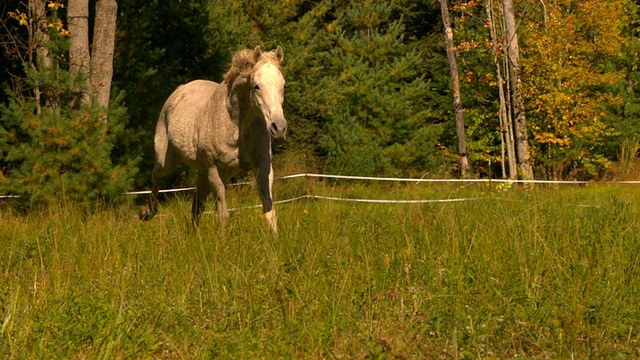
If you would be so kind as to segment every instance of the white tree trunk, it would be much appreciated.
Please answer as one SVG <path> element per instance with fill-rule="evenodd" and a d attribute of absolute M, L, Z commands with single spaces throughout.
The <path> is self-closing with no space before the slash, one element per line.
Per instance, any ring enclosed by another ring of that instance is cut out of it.
<path fill-rule="evenodd" d="M 454 107 L 456 119 L 456 131 L 459 141 L 459 147 L 461 171 L 464 178 L 470 178 L 470 169 L 468 161 L 464 121 L 462 108 L 458 70 L 455 56 L 455 52 L 453 48 L 453 32 L 451 26 L 447 0 L 439 0 L 440 4 L 442 17 L 445 30 L 445 36 L 448 60 L 450 68 L 450 72 L 454 101 Z"/>
<path fill-rule="evenodd" d="M 521 172 L 524 177 L 529 179 L 533 179 L 533 171 L 530 158 L 530 154 L 527 133 L 524 103 L 521 90 L 522 86 L 518 39 L 516 29 L 513 0 L 503 0 L 503 4 L 505 24 L 505 32 L 507 44 L 508 63 L 511 85 L 511 94 L 515 124 L 515 139 L 516 143 L 518 160 Z"/>
<path fill-rule="evenodd" d="M 507 105 L 504 88 L 504 80 L 502 76 L 502 71 L 498 54 L 499 50 L 497 33 L 494 20 L 493 5 L 493 0 L 485 0 L 485 7 L 490 27 L 490 36 L 491 36 L 494 65 L 496 68 L 496 81 L 498 86 L 500 105 L 500 109 L 499 116 L 500 120 L 502 145 L 502 154 L 503 159 L 502 163 L 503 177 L 505 177 L 505 162 L 504 149 L 506 144 L 506 149 L 509 179 L 517 179 L 517 159 L 515 153 L 515 146 L 513 136 L 513 126 Z"/>
<path fill-rule="evenodd" d="M 94 31 L 90 67 L 90 82 L 93 101 L 102 106 L 108 108 L 110 98 L 112 75 L 113 77 L 113 60 L 115 44 L 116 23 L 117 15 L 117 4 L 116 0 L 98 0 L 96 3 L 96 10 Z M 107 121 L 107 116 L 104 116 L 103 121 Z"/>
<path fill-rule="evenodd" d="M 89 31 L 89 0 L 68 0 L 67 11 L 67 16 L 70 44 L 69 54 L 70 72 L 71 77 L 75 81 L 79 74 L 85 78 L 84 89 L 79 91 L 77 102 L 79 104 L 89 104 L 90 98 L 89 94 L 90 90 L 89 78 L 90 68 Z"/>
<path fill-rule="evenodd" d="M 44 22 L 46 18 L 46 7 L 45 0 L 29 0 L 28 5 L 30 14 L 29 35 L 29 55 L 28 57 L 29 65 L 33 70 L 38 71 L 38 66 L 45 68 L 49 68 L 53 65 L 48 50 L 44 45 L 49 39 L 47 33 L 43 31 L 43 26 L 46 26 Z M 34 86 L 34 95 L 36 102 L 36 113 L 39 117 L 42 113 L 42 100 L 43 96 L 47 107 L 53 107 L 55 103 L 47 94 L 43 94 L 37 80 Z M 33 49 L 35 49 L 36 57 L 33 59 Z"/>

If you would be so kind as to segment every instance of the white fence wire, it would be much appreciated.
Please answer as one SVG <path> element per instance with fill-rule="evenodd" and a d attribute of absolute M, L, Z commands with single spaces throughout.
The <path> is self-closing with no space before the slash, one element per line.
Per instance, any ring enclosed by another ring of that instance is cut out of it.
<path fill-rule="evenodd" d="M 276 180 L 282 180 L 298 178 L 334 179 L 349 180 L 358 180 L 392 182 L 419 183 L 486 183 L 521 184 L 576 185 L 593 184 L 604 185 L 627 184 L 640 184 L 640 180 L 624 181 L 610 181 L 606 182 L 584 181 L 542 180 L 520 180 L 498 179 L 440 179 L 373 177 L 308 173 L 299 173 L 276 178 Z M 364 199 L 342 198 L 307 194 L 296 198 L 282 200 L 274 202 L 276 204 L 286 203 L 308 198 L 335 201 L 344 201 L 370 203 L 423 203 L 446 202 L 458 202 L 483 199 L 481 198 L 436 199 L 418 200 L 396 200 Z M 162 193 L 169 193 L 191 191 L 196 187 L 185 187 L 187 188 L 167 189 L 163 189 L 158 192 Z M 148 190 L 140 191 L 125 192 L 124 195 L 147 195 L 152 193 Z M 259 207 L 262 205 L 255 205 L 228 210 L 232 211 Z M 0 195 L 0 199 L 18 198 L 18 195 Z M 241 182 L 232 184 L 229 186 L 237 186 L 254 184 L 251 182 Z"/>
<path fill-rule="evenodd" d="M 575 185 L 596 184 L 640 184 L 640 181 L 590 182 L 592 181 L 564 181 L 542 180 L 519 180 L 497 179 L 439 179 L 374 177 L 305 173 L 300 173 L 279 177 L 275 180 L 283 180 L 299 178 L 333 179 L 340 180 L 357 180 L 391 182 L 418 183 L 456 183 L 519 184 Z M 491 199 L 494 200 L 504 200 L 504 198 L 496 197 L 481 197 L 459 198 L 433 199 L 403 199 L 399 200 L 387 199 L 377 199 L 345 198 L 339 197 L 308 194 L 293 198 L 276 201 L 273 204 L 281 204 L 293 202 L 305 199 L 335 201 L 361 203 L 394 204 L 412 204 L 435 203 L 453 203 Z M 246 206 L 228 209 L 231 212 L 259 208 L 263 205 L 257 205 Z M 183 191 L 190 191 L 195 189 L 195 187 L 188 188 L 160 190 L 161 193 L 165 193 Z M 127 192 L 126 194 L 131 195 L 151 194 L 150 191 Z M 242 182 L 229 185 L 231 186 L 251 185 L 254 182 Z M 204 214 L 213 213 L 213 211 L 208 211 Z"/>
<path fill-rule="evenodd" d="M 367 203 L 390 204 L 411 204 L 434 203 L 447 203 L 471 201 L 486 199 L 501 200 L 505 200 L 498 197 L 484 197 L 462 198 L 436 199 L 399 200 L 377 199 L 346 198 L 317 195 L 306 194 L 301 196 L 289 199 L 274 201 L 274 204 L 280 204 L 292 202 L 304 199 L 338 201 L 348 202 Z M 263 205 L 259 204 L 255 205 L 227 209 L 231 212 L 248 209 L 260 208 Z M 204 213 L 213 213 L 212 211 Z"/>

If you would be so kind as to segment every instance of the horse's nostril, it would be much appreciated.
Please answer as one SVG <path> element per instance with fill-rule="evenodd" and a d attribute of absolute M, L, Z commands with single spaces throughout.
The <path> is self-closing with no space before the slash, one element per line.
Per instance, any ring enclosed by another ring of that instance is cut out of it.
<path fill-rule="evenodd" d="M 287 128 L 287 124 L 286 121 L 278 122 L 280 121 L 273 121 L 269 126 L 269 131 L 273 137 L 283 137 L 285 133 Z"/>

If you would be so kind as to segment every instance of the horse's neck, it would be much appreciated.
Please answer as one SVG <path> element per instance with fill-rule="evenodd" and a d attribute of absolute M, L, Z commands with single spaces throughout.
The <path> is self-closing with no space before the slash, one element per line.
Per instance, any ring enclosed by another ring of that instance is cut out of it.
<path fill-rule="evenodd" d="M 246 86 L 237 86 L 239 87 L 228 86 L 228 95 L 227 99 L 229 115 L 234 123 L 238 125 L 241 130 L 250 125 L 251 121 L 257 114 L 254 114 L 252 107 L 250 104 L 250 93 Z"/>

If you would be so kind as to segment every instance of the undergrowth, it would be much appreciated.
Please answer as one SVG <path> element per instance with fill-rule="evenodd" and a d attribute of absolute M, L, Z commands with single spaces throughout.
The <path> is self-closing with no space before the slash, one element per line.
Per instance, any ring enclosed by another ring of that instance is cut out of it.
<path fill-rule="evenodd" d="M 190 201 L 184 195 L 163 199 L 160 216 L 149 222 L 137 221 L 134 209 L 126 207 L 101 211 L 88 215 L 70 205 L 24 214 L 0 209 L 0 343 L 0 358 L 304 358 L 571 358 L 640 357 L 640 263 L 638 191 L 634 187 L 526 188 L 466 186 L 329 183 L 297 179 L 276 184 L 276 198 L 283 199 L 308 193 L 353 198 L 421 199 L 472 198 L 466 202 L 414 204 L 362 204 L 308 199 L 277 206 L 281 235 L 271 236 L 258 209 L 234 211 L 226 227 L 216 226 L 215 216 L 206 214 L 199 229 L 189 228 Z M 240 187 L 228 190 L 229 207 L 252 205 L 258 201 L 254 190 Z"/>

